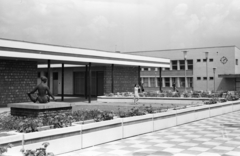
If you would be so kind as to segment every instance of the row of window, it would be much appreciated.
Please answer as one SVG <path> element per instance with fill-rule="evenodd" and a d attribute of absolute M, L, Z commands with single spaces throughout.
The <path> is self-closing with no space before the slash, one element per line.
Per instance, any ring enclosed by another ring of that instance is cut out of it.
<path fill-rule="evenodd" d="M 185 70 L 185 60 L 172 60 L 171 62 L 172 70 Z M 187 70 L 193 70 L 193 60 L 186 60 L 186 64 Z M 142 71 L 158 71 L 158 68 L 142 68 Z M 213 62 L 214 60 L 215 59 L 211 58 L 210 57 L 209 62 Z M 202 62 L 206 62 L 207 59 L 202 59 Z M 201 59 L 197 59 L 197 62 L 201 62 Z M 236 58 L 236 65 L 238 65 L 238 61 Z M 165 68 L 165 70 L 170 70 L 169 68 Z M 179 65 L 179 69 L 178 67 Z"/>
<path fill-rule="evenodd" d="M 178 60 L 172 60 L 171 62 L 172 66 L 172 70 L 178 70 Z M 187 68 L 188 70 L 192 70 L 193 68 L 193 60 L 186 60 L 187 64 Z M 185 70 L 185 60 L 179 60 L 179 69 L 181 70 Z"/>
<path fill-rule="evenodd" d="M 207 80 L 207 77 L 202 77 L 204 78 L 198 77 L 197 76 L 197 80 Z M 214 80 L 214 77 L 209 77 L 209 80 Z"/>
<path fill-rule="evenodd" d="M 213 61 L 212 57 L 210 60 L 209 58 L 209 62 L 213 62 Z M 201 62 L 201 59 L 197 59 L 197 62 Z M 202 59 L 204 63 L 205 62 L 206 62 L 207 59 Z"/>
<path fill-rule="evenodd" d="M 173 84 L 175 84 L 176 87 L 185 87 L 185 78 L 183 77 L 178 78 L 179 79 L 177 82 L 177 78 L 163 77 L 165 78 L 162 78 L 162 82 L 161 82 L 163 87 L 172 87 Z M 149 77 L 151 78 L 144 77 L 143 79 L 142 77 L 142 82 L 145 88 L 146 87 L 159 87 L 160 82 L 160 78 Z M 187 86 L 189 87 L 193 87 L 193 78 L 189 77 L 187 79 Z M 172 85 L 171 85 L 170 81 L 172 81 Z"/>

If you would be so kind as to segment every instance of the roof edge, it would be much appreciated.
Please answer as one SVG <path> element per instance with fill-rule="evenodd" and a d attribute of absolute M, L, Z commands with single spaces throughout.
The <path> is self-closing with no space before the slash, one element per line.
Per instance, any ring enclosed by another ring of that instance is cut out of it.
<path fill-rule="evenodd" d="M 188 50 L 193 49 L 199 49 L 214 48 L 221 48 L 234 47 L 239 49 L 240 50 L 240 48 L 239 48 L 235 45 L 229 45 L 227 46 L 217 46 L 207 47 L 203 47 L 189 48 L 174 49 L 169 49 L 157 50 L 153 50 L 145 51 L 147 50 L 143 51 L 136 51 L 122 52 L 125 53 L 133 53 L 131 54 L 135 53 L 148 52 L 154 52 L 169 51 L 183 50 L 187 50 L 190 49 Z"/>

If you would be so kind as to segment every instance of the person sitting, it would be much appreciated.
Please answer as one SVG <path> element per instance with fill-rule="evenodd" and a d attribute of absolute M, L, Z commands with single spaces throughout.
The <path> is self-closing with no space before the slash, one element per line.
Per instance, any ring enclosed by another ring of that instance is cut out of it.
<path fill-rule="evenodd" d="M 27 94 L 31 101 L 35 103 L 37 102 L 42 103 L 46 103 L 50 102 L 50 97 L 52 97 L 52 98 L 55 102 L 55 99 L 51 92 L 50 92 L 49 88 L 46 83 L 47 82 L 47 78 L 45 76 L 41 76 L 41 83 L 35 87 L 32 91 L 27 93 Z M 31 93 L 32 94 L 34 94 L 37 90 L 38 92 L 38 96 L 36 98 L 32 97 Z"/>

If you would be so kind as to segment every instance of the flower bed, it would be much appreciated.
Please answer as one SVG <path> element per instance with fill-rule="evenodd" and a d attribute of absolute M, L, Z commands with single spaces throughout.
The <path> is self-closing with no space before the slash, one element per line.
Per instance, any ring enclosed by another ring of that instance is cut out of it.
<path fill-rule="evenodd" d="M 15 153 L 19 153 L 19 148 L 31 149 L 35 149 L 39 147 L 42 143 L 48 141 L 51 145 L 48 150 L 55 154 L 59 154 L 81 149 L 116 140 L 122 139 L 155 131 L 168 128 L 195 121 L 208 118 L 227 113 L 240 110 L 240 101 L 230 102 L 220 103 L 212 105 L 203 105 L 196 107 L 187 107 L 184 109 L 175 109 L 177 110 L 170 109 L 170 111 L 159 113 L 151 113 L 144 115 L 120 118 L 100 122 L 96 122 L 88 124 L 66 127 L 59 129 L 53 129 L 46 131 L 39 132 L 18 134 L 13 136 L 8 136 L 0 139 L 0 143 L 4 146 L 9 143 L 13 143 L 13 147 L 7 151 L 6 155 L 10 155 L 19 156 Z"/>

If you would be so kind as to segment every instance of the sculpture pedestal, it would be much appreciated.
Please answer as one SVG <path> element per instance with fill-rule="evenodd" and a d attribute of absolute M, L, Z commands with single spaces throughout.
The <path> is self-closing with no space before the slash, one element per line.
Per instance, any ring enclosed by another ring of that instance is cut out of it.
<path fill-rule="evenodd" d="M 63 113 L 71 113 L 72 111 L 72 104 L 68 103 L 60 102 L 51 102 L 44 104 L 35 103 L 29 102 L 25 102 L 27 103 L 18 103 L 8 104 L 8 108 L 9 106 L 11 109 L 11 115 L 16 116 L 36 117 L 49 116 L 55 116 L 56 114 Z"/>

